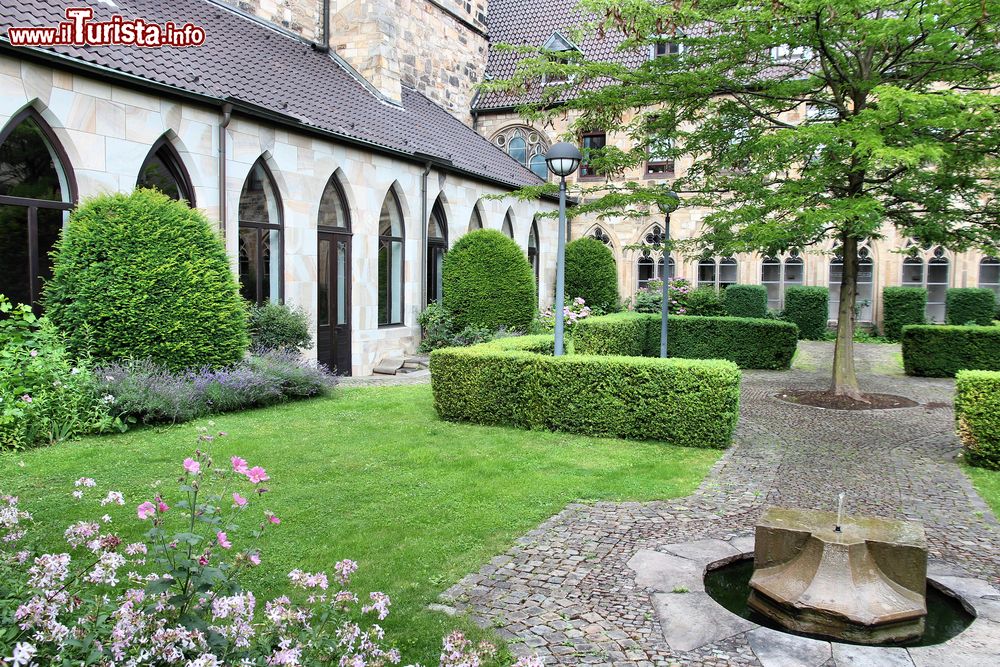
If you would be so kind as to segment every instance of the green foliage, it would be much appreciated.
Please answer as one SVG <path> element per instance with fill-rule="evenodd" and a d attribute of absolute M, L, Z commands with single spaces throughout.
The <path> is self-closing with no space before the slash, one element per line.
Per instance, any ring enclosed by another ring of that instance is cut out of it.
<path fill-rule="evenodd" d="M 948 324 L 959 325 L 975 325 L 986 326 L 991 325 L 996 309 L 996 299 L 992 290 L 985 288 L 948 288 L 946 295 L 946 318 Z"/>
<path fill-rule="evenodd" d="M 593 238 L 583 237 L 570 242 L 565 249 L 565 294 L 568 299 L 581 298 L 592 308 L 608 312 L 616 312 L 619 308 L 618 281 L 617 268 L 612 252 L 605 244 Z"/>
<path fill-rule="evenodd" d="M 963 445 L 965 459 L 973 465 L 994 470 L 1000 470 L 1000 372 L 965 370 L 956 373 L 955 415 L 958 435 Z"/>
<path fill-rule="evenodd" d="M 504 328 L 524 331 L 531 325 L 537 306 L 537 293 L 532 269 L 525 255 L 514 241 L 496 230 L 477 230 L 467 234 L 457 241 L 445 257 L 443 267 L 443 304 L 460 330 L 470 325 L 475 325 L 493 330 Z"/>
<path fill-rule="evenodd" d="M 120 425 L 111 415 L 111 405 L 115 399 L 99 391 L 98 385 L 85 360 L 74 364 L 54 326 L 45 318 L 37 318 L 29 305 L 14 305 L 0 293 L 0 451 L 54 443 L 86 433 L 105 430 Z"/>
<path fill-rule="evenodd" d="M 650 280 L 646 287 L 637 290 L 633 307 L 635 312 L 660 314 L 662 305 L 662 292 L 663 282 L 659 280 Z M 688 280 L 681 278 L 674 278 L 669 281 L 668 288 L 668 314 L 686 314 L 689 296 L 694 290 Z"/>
<path fill-rule="evenodd" d="M 279 303 L 268 303 L 261 305 L 247 303 L 248 319 L 251 347 L 256 350 L 264 351 L 277 350 L 305 350 L 313 347 L 313 341 L 309 331 L 309 323 L 308 314 L 300 307 Z"/>
<path fill-rule="evenodd" d="M 907 375 L 931 377 L 952 377 L 960 370 L 987 370 L 1000 371 L 1000 327 L 994 326 L 910 325 L 903 327 L 902 352 L 905 371 Z"/>
<path fill-rule="evenodd" d="M 713 287 L 700 287 L 687 294 L 683 314 L 697 316 L 723 316 L 726 314 L 722 296 L 717 293 Z"/>
<path fill-rule="evenodd" d="M 724 291 L 724 298 L 725 314 L 734 317 L 766 319 L 768 314 L 767 301 L 767 288 L 762 285 L 731 285 Z"/>
<path fill-rule="evenodd" d="M 661 440 L 684 446 L 722 448 L 728 446 L 738 418 L 740 372 L 733 363 L 717 360 L 658 359 L 573 355 L 551 357 L 553 341 L 548 335 L 507 339 L 472 347 L 437 350 L 431 353 L 432 386 L 437 413 L 446 420 L 627 438 Z"/>
<path fill-rule="evenodd" d="M 788 286 L 785 291 L 785 306 L 781 318 L 798 325 L 800 337 L 809 340 L 822 340 L 827 327 L 829 290 L 825 287 L 799 286 Z"/>
<path fill-rule="evenodd" d="M 88 352 L 100 360 L 149 359 L 173 369 L 230 365 L 242 359 L 248 346 L 247 316 L 222 242 L 204 214 L 153 190 L 139 189 L 130 194 L 102 195 L 83 202 L 74 212 L 54 252 L 54 276 L 45 288 L 44 299 L 49 317 L 66 336 L 71 351 L 77 354 Z"/>
<path fill-rule="evenodd" d="M 883 335 L 890 340 L 900 340 L 902 335 L 902 328 L 907 325 L 924 323 L 927 297 L 927 290 L 923 288 L 901 287 L 885 287 L 883 291 Z"/>
<path fill-rule="evenodd" d="M 694 359 L 720 359 L 732 361 L 742 368 L 788 369 L 796 349 L 798 333 L 795 324 L 774 320 L 724 317 L 670 316 L 668 324 L 668 353 L 670 357 Z M 632 356 L 659 356 L 661 317 L 651 314 L 621 313 L 607 316 L 591 318 L 579 323 L 573 333 L 574 349 L 578 354 Z"/>
<path fill-rule="evenodd" d="M 454 319 L 443 305 L 436 303 L 431 303 L 418 315 L 418 322 L 422 328 L 423 336 L 419 348 L 419 352 L 426 352 L 443 347 L 462 346 L 467 346 L 489 341 L 496 337 L 502 337 L 509 336 L 508 330 L 502 327 L 494 331 L 488 327 L 476 324 L 470 324 L 458 330 Z"/>

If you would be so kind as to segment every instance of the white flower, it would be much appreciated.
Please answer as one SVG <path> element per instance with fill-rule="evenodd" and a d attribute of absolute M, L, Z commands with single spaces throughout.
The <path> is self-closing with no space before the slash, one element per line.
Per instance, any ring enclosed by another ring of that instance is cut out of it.
<path fill-rule="evenodd" d="M 31 644 L 27 642 L 20 642 L 15 645 L 13 654 L 10 658 L 13 667 L 25 667 L 30 664 L 32 658 L 36 652 L 36 648 Z"/>
<path fill-rule="evenodd" d="M 110 404 L 111 403 L 115 402 L 115 398 L 112 394 L 108 394 L 103 397 L 103 401 Z"/>
<path fill-rule="evenodd" d="M 75 367 L 74 366 L 71 370 L 71 375 L 75 375 L 79 374 L 80 371 L 79 368 Z"/>

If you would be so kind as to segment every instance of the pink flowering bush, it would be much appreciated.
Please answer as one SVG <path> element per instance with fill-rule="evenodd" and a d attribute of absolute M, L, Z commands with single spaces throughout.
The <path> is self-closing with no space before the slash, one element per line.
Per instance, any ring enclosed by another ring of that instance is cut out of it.
<path fill-rule="evenodd" d="M 645 287 L 637 290 L 632 307 L 636 312 L 657 314 L 661 313 L 663 280 L 650 280 Z M 668 312 L 672 315 L 680 315 L 689 314 L 688 302 L 689 296 L 694 290 L 690 282 L 683 278 L 674 278 L 669 281 L 668 288 L 668 297 L 670 301 L 668 305 Z"/>
<path fill-rule="evenodd" d="M 198 449 L 178 466 L 178 493 L 169 498 L 161 494 L 129 499 L 116 490 L 100 491 L 96 480 L 82 476 L 66 489 L 80 503 L 93 503 L 100 519 L 76 521 L 63 532 L 66 547 L 59 553 L 34 553 L 25 545 L 32 519 L 15 497 L 0 494 L 0 667 L 55 664 L 123 666 L 174 665 L 189 667 L 299 665 L 379 666 L 400 664 L 401 654 L 387 643 L 380 623 L 389 615 L 392 602 L 383 592 L 355 593 L 349 585 L 358 564 L 348 559 L 335 563 L 330 573 L 295 570 L 288 573 L 289 593 L 262 603 L 240 584 L 244 573 L 267 562 L 256 543 L 265 531 L 276 529 L 282 521 L 266 507 L 268 471 L 237 456 L 218 466 L 209 454 Z M 475 667 L 492 658 L 496 650 L 489 644 L 474 645 L 458 632 L 445 638 L 439 665 Z M 137 521 L 149 526 L 142 541 L 129 542 L 122 538 L 116 526 Z M 518 661 L 520 667 L 541 665 L 535 658 Z M 199 438 L 206 441 L 215 438 L 204 432 Z"/>
<path fill-rule="evenodd" d="M 601 315 L 604 311 L 594 311 L 588 306 L 583 298 L 577 297 L 565 306 L 563 310 L 564 324 L 565 331 L 570 331 L 577 322 L 593 315 Z M 549 332 L 554 331 L 555 325 L 555 312 L 551 305 L 541 314 L 540 318 L 543 329 Z"/>

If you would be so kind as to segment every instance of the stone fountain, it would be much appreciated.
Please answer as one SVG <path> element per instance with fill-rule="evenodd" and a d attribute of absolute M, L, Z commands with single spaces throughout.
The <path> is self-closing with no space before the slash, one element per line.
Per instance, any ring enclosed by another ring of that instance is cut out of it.
<path fill-rule="evenodd" d="M 792 631 L 867 644 L 901 642 L 922 636 L 926 612 L 927 545 L 923 527 L 920 523 L 875 518 L 843 517 L 839 513 L 771 507 L 756 528 L 754 565 L 749 602 L 750 607 Z"/>

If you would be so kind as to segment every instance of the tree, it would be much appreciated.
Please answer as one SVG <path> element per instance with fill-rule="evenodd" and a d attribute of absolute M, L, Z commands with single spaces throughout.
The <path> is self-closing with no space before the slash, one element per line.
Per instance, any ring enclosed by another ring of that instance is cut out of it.
<path fill-rule="evenodd" d="M 590 38 L 617 40 L 621 57 L 592 62 L 579 52 L 564 62 L 526 53 L 512 79 L 487 83 L 486 87 L 526 93 L 522 113 L 534 120 L 568 113 L 571 132 L 600 129 L 634 137 L 631 150 L 606 147 L 587 156 L 599 173 L 614 174 L 643 163 L 651 149 L 675 159 L 690 155 L 695 163 L 673 185 L 687 205 L 712 206 L 701 233 L 688 244 L 720 254 L 757 251 L 768 254 L 833 244 L 844 259 L 831 393 L 863 400 L 854 368 L 853 345 L 859 242 L 884 236 L 893 227 L 904 237 L 957 250 L 978 246 L 994 254 L 1000 246 L 1000 203 L 998 199 L 998 159 L 1000 155 L 1000 96 L 994 94 L 1000 72 L 1000 0 L 793 0 L 765 3 L 743 0 L 629 0 L 583 0 L 580 11 L 592 18 L 582 29 Z M 601 186 L 573 214 L 639 213 L 657 200 L 656 190 L 641 183 Z M 626 58 L 627 53 L 649 53 L 653 44 L 665 41 L 680 45 L 661 58 Z M 567 77 L 566 85 L 538 86 L 539 75 L 557 71 Z"/>

